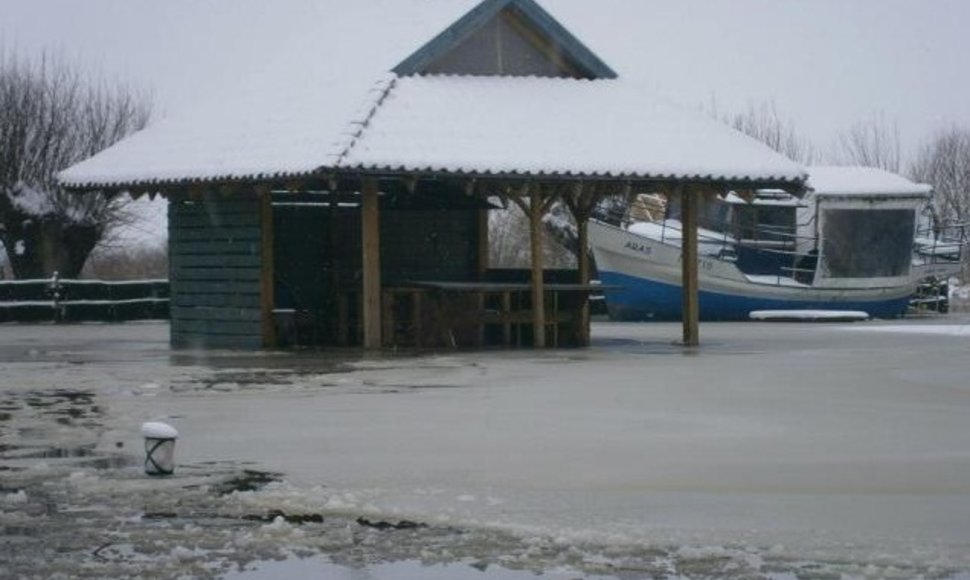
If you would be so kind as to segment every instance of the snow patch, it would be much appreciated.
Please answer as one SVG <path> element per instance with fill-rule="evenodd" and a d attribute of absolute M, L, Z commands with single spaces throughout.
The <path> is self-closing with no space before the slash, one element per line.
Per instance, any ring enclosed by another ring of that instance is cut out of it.
<path fill-rule="evenodd" d="M 146 438 L 163 439 L 176 439 L 179 435 L 178 431 L 170 425 L 160 422 L 146 422 L 141 427 L 141 435 Z"/>
<path fill-rule="evenodd" d="M 834 310 L 757 310 L 749 312 L 749 316 L 752 320 L 771 321 L 856 321 L 867 320 L 869 316 L 868 312 L 845 310 L 846 311 Z"/>
<path fill-rule="evenodd" d="M 0 496 L 0 505 L 8 506 L 21 505 L 26 504 L 28 499 L 27 493 L 22 489 L 12 493 L 6 493 Z"/>

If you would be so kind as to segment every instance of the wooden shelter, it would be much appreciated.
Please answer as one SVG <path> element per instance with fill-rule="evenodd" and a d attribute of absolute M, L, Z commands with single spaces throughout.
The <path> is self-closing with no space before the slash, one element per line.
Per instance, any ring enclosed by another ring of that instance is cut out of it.
<path fill-rule="evenodd" d="M 589 272 L 585 226 L 596 203 L 605 196 L 656 191 L 683 199 L 684 344 L 697 344 L 697 201 L 700 196 L 769 187 L 799 190 L 806 175 L 801 167 L 721 125 L 658 100 L 617 78 L 617 74 L 532 0 L 485 0 L 383 75 L 350 117 L 321 106 L 335 86 L 327 78 L 295 95 L 291 110 L 282 115 L 271 107 L 290 102 L 277 97 L 213 109 L 193 119 L 160 123 L 61 174 L 62 183 L 76 190 L 111 190 L 168 197 L 173 346 L 271 348 L 306 331 L 312 343 L 359 344 L 370 349 L 397 344 L 404 328 L 408 344 L 507 343 L 524 338 L 534 346 L 589 343 Z M 487 262 L 487 212 L 495 200 L 519 207 L 530 219 L 532 268 L 526 278 L 512 279 L 490 272 Z M 566 204 L 575 219 L 579 235 L 578 270 L 570 280 L 554 279 L 542 265 L 540 220 L 556 200 Z"/>

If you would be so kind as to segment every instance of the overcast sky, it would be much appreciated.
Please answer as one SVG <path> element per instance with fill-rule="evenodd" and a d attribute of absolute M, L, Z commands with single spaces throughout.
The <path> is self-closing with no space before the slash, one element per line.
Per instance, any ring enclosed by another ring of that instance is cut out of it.
<path fill-rule="evenodd" d="M 751 103 L 773 102 L 782 116 L 789 119 L 821 150 L 833 149 L 841 131 L 876 114 L 899 126 L 905 152 L 911 152 L 938 129 L 954 122 L 970 127 L 970 77 L 968 73 L 970 0 L 539 0 L 542 4 L 624 77 L 644 82 L 685 105 L 709 107 L 713 102 L 721 112 L 741 111 Z M 375 16 L 398 0 L 4 0 L 0 0 L 0 47 L 30 55 L 46 49 L 61 54 L 109 78 L 124 79 L 153 92 L 157 110 L 167 115 L 226 85 L 266 60 L 277 40 L 293 43 L 314 37 L 314 29 L 332 13 L 353 3 L 372 2 Z M 344 58 L 356 47 L 336 45 L 318 37 L 307 49 L 324 53 L 319 58 Z M 448 22 L 462 13 L 470 0 L 427 0 L 445 11 Z M 360 42 L 381 42 L 380 26 L 361 29 Z"/>

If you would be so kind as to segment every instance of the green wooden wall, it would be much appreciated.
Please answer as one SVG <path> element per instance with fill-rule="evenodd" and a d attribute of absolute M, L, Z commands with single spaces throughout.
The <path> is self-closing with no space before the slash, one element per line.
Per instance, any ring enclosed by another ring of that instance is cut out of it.
<path fill-rule="evenodd" d="M 261 271 L 263 261 L 260 204 L 258 197 L 227 197 L 212 195 L 197 199 L 172 199 L 169 204 L 169 236 L 171 299 L 171 344 L 178 348 L 229 348 L 258 349 L 263 347 Z M 298 311 L 312 326 L 300 344 L 356 344 L 359 336 L 359 296 L 362 278 L 360 209 L 349 203 L 333 209 L 328 204 L 273 202 L 274 308 Z M 478 208 L 399 208 L 381 204 L 381 278 L 385 285 L 404 280 L 472 280 L 477 274 Z"/>
<path fill-rule="evenodd" d="M 169 204 L 169 245 L 171 292 L 171 344 L 178 348 L 262 348 L 261 277 L 261 248 L 260 201 L 256 198 L 229 198 L 213 195 L 199 200 L 171 200 Z"/>

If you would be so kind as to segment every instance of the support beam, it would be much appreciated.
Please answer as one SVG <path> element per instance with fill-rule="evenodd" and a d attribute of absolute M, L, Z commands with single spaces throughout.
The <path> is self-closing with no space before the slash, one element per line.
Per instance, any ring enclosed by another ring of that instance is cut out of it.
<path fill-rule="evenodd" d="M 698 267 L 698 220 L 700 191 L 695 189 L 683 186 L 678 188 L 681 201 L 682 240 L 681 254 L 682 270 L 682 300 L 683 344 L 687 346 L 699 346 L 699 290 Z"/>
<path fill-rule="evenodd" d="M 486 281 L 489 264 L 489 210 L 480 208 L 477 212 L 477 237 L 476 276 L 479 281 Z M 478 330 L 478 334 L 476 340 L 477 346 L 481 346 L 485 344 L 486 336 L 486 330 L 485 325 L 481 325 Z M 485 311 L 486 302 L 484 294 L 479 294 L 476 306 L 481 313 Z"/>
<path fill-rule="evenodd" d="M 381 285 L 379 211 L 378 181 L 374 179 L 365 179 L 362 184 L 361 196 L 362 266 L 362 308 L 363 330 L 363 346 L 368 349 L 377 349 L 381 347 Z"/>
<path fill-rule="evenodd" d="M 588 215 L 576 217 L 578 239 L 577 260 L 579 283 L 585 285 L 590 284 L 590 269 L 588 231 Z M 579 315 L 579 334 L 577 338 L 580 346 L 590 346 L 590 304 L 587 297 L 580 308 Z"/>
<path fill-rule="evenodd" d="M 270 194 L 266 193 L 259 196 L 260 202 L 261 248 L 260 256 L 261 270 L 260 279 L 262 348 L 276 348 L 276 340 L 275 323 L 273 311 L 275 307 L 275 283 L 273 212 Z"/>
<path fill-rule="evenodd" d="M 543 206 L 539 187 L 532 184 L 529 188 L 529 197 L 530 201 L 529 208 L 531 251 L 531 266 L 533 325 L 533 344 L 535 348 L 545 348 L 545 318 L 544 295 L 544 283 L 543 276 L 544 268 L 541 229 L 542 210 Z"/>
<path fill-rule="evenodd" d="M 345 319 L 342 315 L 342 298 L 339 273 L 341 252 L 338 250 L 340 238 L 339 233 L 339 194 L 336 188 L 336 180 L 331 180 L 330 198 L 328 208 L 328 219 L 327 226 L 329 247 L 328 252 L 329 258 L 327 282 L 328 286 L 326 303 L 330 305 L 329 310 L 331 321 L 329 325 L 330 331 L 330 340 L 335 344 L 346 346 L 348 336 Z"/>
<path fill-rule="evenodd" d="M 563 196 L 563 200 L 570 211 L 576 223 L 577 229 L 577 246 L 575 250 L 580 284 L 590 284 L 591 268 L 589 252 L 588 229 L 588 221 L 602 194 L 595 185 L 578 183 L 573 186 L 571 194 Z M 590 342 L 590 310 L 589 301 L 585 300 L 580 308 L 579 313 L 579 324 L 576 339 L 580 346 L 588 346 Z"/>
<path fill-rule="evenodd" d="M 490 248 L 489 233 L 489 209 L 481 209 L 477 211 L 477 262 L 476 267 L 479 280 L 484 280 L 487 271 L 489 267 L 489 252 Z"/>

